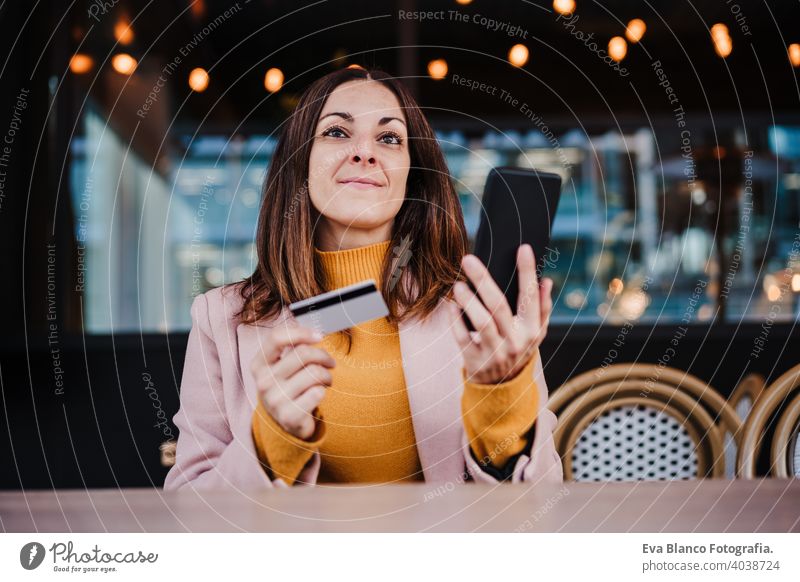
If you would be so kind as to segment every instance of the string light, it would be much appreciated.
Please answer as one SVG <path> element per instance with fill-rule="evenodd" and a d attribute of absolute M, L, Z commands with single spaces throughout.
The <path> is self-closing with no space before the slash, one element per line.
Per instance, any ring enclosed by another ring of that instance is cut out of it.
<path fill-rule="evenodd" d="M 627 26 L 625 35 L 631 43 L 637 43 L 641 40 L 645 33 L 647 28 L 645 22 L 642 20 L 637 18 L 630 21 Z"/>
<path fill-rule="evenodd" d="M 608 53 L 614 61 L 619 62 L 623 60 L 627 53 L 627 44 L 624 38 L 616 36 L 611 38 L 608 44 Z"/>
<path fill-rule="evenodd" d="M 76 74 L 83 74 L 91 70 L 94 64 L 92 57 L 82 53 L 75 53 L 70 60 L 69 67 L 72 72 Z"/>
<path fill-rule="evenodd" d="M 190 4 L 190 9 L 192 14 L 196 19 L 200 19 L 205 16 L 206 8 L 204 0 L 195 0 Z"/>
<path fill-rule="evenodd" d="M 574 0 L 553 0 L 553 6 L 554 10 L 560 14 L 564 15 L 568 15 L 573 13 L 576 7 L 576 4 Z"/>
<path fill-rule="evenodd" d="M 138 64 L 135 58 L 125 53 L 118 53 L 112 59 L 112 66 L 119 74 L 129 75 L 134 72 Z"/>
<path fill-rule="evenodd" d="M 281 89 L 284 81 L 284 74 L 279 68 L 271 68 L 265 73 L 264 85 L 267 91 L 274 93 Z"/>
<path fill-rule="evenodd" d="M 712 26 L 710 30 L 712 38 L 717 38 L 722 37 L 729 36 L 729 31 L 726 25 L 721 23 L 717 23 Z"/>
<path fill-rule="evenodd" d="M 788 53 L 789 59 L 793 67 L 800 67 L 800 44 L 795 43 L 788 45 Z"/>
<path fill-rule="evenodd" d="M 121 19 L 114 25 L 114 36 L 119 43 L 123 45 L 130 45 L 134 39 L 134 32 L 127 20 Z"/>
<path fill-rule="evenodd" d="M 721 23 L 717 23 L 711 27 L 710 31 L 715 50 L 720 57 L 725 58 L 732 52 L 732 41 L 727 26 Z"/>
<path fill-rule="evenodd" d="M 508 59 L 511 64 L 517 67 L 521 67 L 525 65 L 529 58 L 529 50 L 524 44 L 516 44 L 509 50 Z"/>
<path fill-rule="evenodd" d="M 199 67 L 192 70 L 189 75 L 188 83 L 191 89 L 196 92 L 202 92 L 206 90 L 209 84 L 209 75 L 205 69 Z"/>
<path fill-rule="evenodd" d="M 442 59 L 436 59 L 428 62 L 428 72 L 431 78 L 436 80 L 440 80 L 444 78 L 447 74 L 448 70 L 448 66 L 446 60 Z"/>

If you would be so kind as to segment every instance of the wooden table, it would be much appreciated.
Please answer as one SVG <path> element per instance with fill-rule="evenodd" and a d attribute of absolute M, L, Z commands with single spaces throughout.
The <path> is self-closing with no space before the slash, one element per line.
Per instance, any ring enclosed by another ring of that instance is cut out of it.
<path fill-rule="evenodd" d="M 584 484 L 531 488 L 522 484 L 493 486 L 473 484 L 434 486 L 426 484 L 373 486 L 321 486 L 246 492 L 229 491 L 169 492 L 153 489 L 28 491 L 0 493 L 0 530 L 7 532 L 86 532 L 357 531 L 417 531 L 657 532 L 800 532 L 800 480 L 771 480 L 720 480 L 632 483 Z"/>

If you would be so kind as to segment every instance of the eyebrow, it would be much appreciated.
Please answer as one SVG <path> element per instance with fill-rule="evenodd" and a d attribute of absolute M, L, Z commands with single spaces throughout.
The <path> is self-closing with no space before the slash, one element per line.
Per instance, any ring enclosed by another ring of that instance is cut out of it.
<path fill-rule="evenodd" d="M 338 116 L 346 121 L 351 122 L 353 121 L 353 116 L 348 112 L 331 112 L 320 117 L 319 122 L 320 122 L 327 117 L 332 116 Z M 379 120 L 378 125 L 385 125 L 394 120 L 398 121 L 406 125 L 405 121 L 403 119 L 395 117 L 383 117 Z"/>

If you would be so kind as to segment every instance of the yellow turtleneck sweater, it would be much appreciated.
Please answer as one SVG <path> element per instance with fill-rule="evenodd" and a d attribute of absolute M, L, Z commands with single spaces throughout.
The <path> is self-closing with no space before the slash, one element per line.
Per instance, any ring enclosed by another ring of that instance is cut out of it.
<path fill-rule="evenodd" d="M 253 414 L 252 434 L 260 461 L 273 478 L 280 478 L 291 485 L 316 450 L 321 456 L 320 483 L 393 482 L 423 480 L 423 475 L 417 451 L 402 365 L 398 328 L 384 317 L 352 327 L 352 344 L 348 353 L 348 340 L 341 332 L 329 335 L 315 345 L 328 351 L 337 363 L 330 371 L 333 383 L 316 411 L 317 429 L 311 440 L 304 440 L 287 433 L 271 416 L 260 403 Z M 536 354 L 515 378 L 499 384 L 481 384 L 468 381 L 463 367 L 464 392 L 462 400 L 462 412 L 465 429 L 475 456 L 499 468 L 526 446 L 525 435 L 535 421 L 538 404 L 538 391 L 532 376 Z M 327 291 L 369 279 L 380 281 L 382 263 L 391 241 L 341 251 L 315 251 L 327 274 Z"/>

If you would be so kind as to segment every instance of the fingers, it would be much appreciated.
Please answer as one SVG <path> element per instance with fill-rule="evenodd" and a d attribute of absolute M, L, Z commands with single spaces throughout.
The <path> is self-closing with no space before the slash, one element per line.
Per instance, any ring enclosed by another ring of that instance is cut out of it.
<path fill-rule="evenodd" d="M 297 325 L 274 327 L 261 337 L 260 350 L 251 362 L 251 369 L 256 381 L 259 396 L 268 414 L 289 433 L 305 439 L 314 433 L 316 423 L 311 413 L 325 395 L 327 386 L 332 384 L 332 376 L 328 369 L 335 367 L 335 360 L 323 349 L 310 345 L 321 341 L 323 336 L 311 328 Z"/>
<path fill-rule="evenodd" d="M 517 268 L 519 287 L 519 297 L 516 316 L 512 313 L 507 301 L 484 265 L 476 258 L 477 263 L 466 257 L 463 263 L 466 272 L 486 306 L 482 305 L 478 297 L 462 282 L 456 282 L 453 286 L 453 295 L 455 302 L 448 305 L 451 328 L 458 344 L 465 353 L 465 366 L 471 377 L 480 378 L 477 382 L 496 383 L 519 370 L 538 347 L 545 337 L 553 305 L 551 294 L 553 283 L 552 279 L 544 278 L 540 282 L 537 276 L 535 256 L 530 245 L 524 244 L 517 251 Z M 460 309 L 464 309 L 477 331 L 471 334 L 462 320 Z"/>
<path fill-rule="evenodd" d="M 448 302 L 448 311 L 452 331 L 457 342 L 462 349 L 466 349 L 469 345 L 471 338 L 469 331 L 461 316 L 461 310 L 456 302 Z"/>
<path fill-rule="evenodd" d="M 327 388 L 323 386 L 315 386 L 308 389 L 293 402 L 294 406 L 301 412 L 310 415 L 319 405 L 327 393 Z"/>
<path fill-rule="evenodd" d="M 486 342 L 490 345 L 495 345 L 499 340 L 498 330 L 494 320 L 475 294 L 468 288 L 467 284 L 461 281 L 457 281 L 453 287 L 454 297 L 459 306 L 466 311 L 467 315 L 478 333 L 481 337 L 481 342 Z"/>
<path fill-rule="evenodd" d="M 265 406 L 269 411 L 273 411 L 298 397 L 309 388 L 316 385 L 332 386 L 332 375 L 325 367 L 315 364 L 310 364 L 288 378 L 284 377 L 278 377 L 268 369 L 262 376 L 257 378 L 258 389 Z"/>
<path fill-rule="evenodd" d="M 539 291 L 539 284 L 537 280 L 533 250 L 530 245 L 526 244 L 520 246 L 517 252 L 517 267 L 519 288 L 517 310 L 517 315 L 521 318 L 528 329 L 535 330 L 539 329 L 541 313 Z"/>
<path fill-rule="evenodd" d="M 303 368 L 281 384 L 281 391 L 290 399 L 295 399 L 306 390 L 313 386 L 318 385 L 331 386 L 333 379 L 332 375 L 325 367 L 314 364 L 311 364 Z"/>
<path fill-rule="evenodd" d="M 260 354 L 268 364 L 272 364 L 279 359 L 284 348 L 291 346 L 305 343 L 310 344 L 317 343 L 323 339 L 320 333 L 311 328 L 297 325 L 272 327 L 265 339 L 260 343 L 261 347 Z"/>
<path fill-rule="evenodd" d="M 273 419 L 288 432 L 301 438 L 309 438 L 314 432 L 316 423 L 311 413 L 316 406 L 321 402 L 332 382 L 332 376 L 325 367 L 315 364 L 310 364 L 299 371 L 290 378 L 273 385 L 261 391 L 261 396 L 264 406 Z"/>
<path fill-rule="evenodd" d="M 513 318 L 513 314 L 503 291 L 499 288 L 486 267 L 479 258 L 473 255 L 465 255 L 462 260 L 462 264 L 467 275 L 475 287 L 485 307 L 493 317 L 495 325 L 503 337 L 508 337 L 511 333 Z"/>
<path fill-rule="evenodd" d="M 295 400 L 288 401 L 272 413 L 275 420 L 289 433 L 303 439 L 308 439 L 313 435 L 316 427 L 316 420 L 313 415 L 313 410 L 320 404 L 326 393 L 326 388 L 322 386 L 312 386 Z"/>
<path fill-rule="evenodd" d="M 306 366 L 312 364 L 316 364 L 330 368 L 335 367 L 336 362 L 332 356 L 324 349 L 307 345 L 297 345 L 286 352 L 280 360 L 272 365 L 272 369 L 277 377 L 287 378 L 293 375 Z"/>
<path fill-rule="evenodd" d="M 541 329 L 538 340 L 541 342 L 546 334 L 552 312 L 553 306 L 552 296 L 553 280 L 549 278 L 543 278 L 542 283 L 540 318 Z"/>

